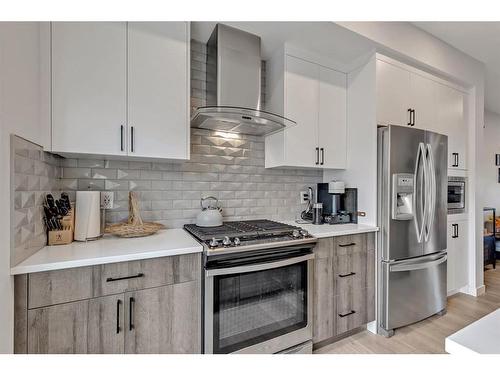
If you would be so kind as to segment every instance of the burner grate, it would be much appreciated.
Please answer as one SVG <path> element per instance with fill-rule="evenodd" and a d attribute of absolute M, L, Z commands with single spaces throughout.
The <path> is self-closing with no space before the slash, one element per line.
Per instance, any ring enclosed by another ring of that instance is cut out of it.
<path fill-rule="evenodd" d="M 188 224 L 184 225 L 185 229 L 200 240 L 205 241 L 212 239 L 214 237 L 217 239 L 221 239 L 225 236 L 232 237 L 249 237 L 279 235 L 285 233 L 301 228 L 269 220 L 261 219 L 263 220 L 234 221 L 224 222 L 223 225 L 216 227 L 200 227 L 194 224 Z"/>

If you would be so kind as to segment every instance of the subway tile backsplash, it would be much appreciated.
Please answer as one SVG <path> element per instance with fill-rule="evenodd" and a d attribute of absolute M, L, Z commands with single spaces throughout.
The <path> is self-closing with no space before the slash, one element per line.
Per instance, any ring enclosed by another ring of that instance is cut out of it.
<path fill-rule="evenodd" d="M 79 189 L 106 190 L 114 192 L 115 209 L 107 211 L 107 222 L 117 222 L 128 218 L 128 190 L 138 191 L 143 219 L 158 221 L 169 227 L 180 227 L 184 224 L 194 222 L 200 206 L 200 199 L 205 196 L 214 196 L 220 200 L 225 220 L 234 220 L 258 218 L 267 218 L 281 220 L 293 220 L 304 207 L 299 200 L 299 192 L 322 181 L 322 171 L 303 169 L 264 169 L 264 138 L 242 135 L 237 138 L 225 138 L 223 134 L 199 129 L 192 129 L 191 160 L 183 163 L 161 162 L 112 161 L 77 159 L 65 159 L 62 163 L 62 176 L 59 187 L 70 192 Z M 79 167 L 84 166 L 95 165 L 95 167 Z"/>

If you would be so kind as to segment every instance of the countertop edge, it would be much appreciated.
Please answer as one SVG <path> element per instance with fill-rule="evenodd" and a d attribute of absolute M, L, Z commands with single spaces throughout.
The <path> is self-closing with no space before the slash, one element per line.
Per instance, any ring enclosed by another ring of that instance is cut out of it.
<path fill-rule="evenodd" d="M 56 262 L 39 265 L 15 266 L 10 268 L 10 275 L 12 276 L 24 274 L 49 271 L 66 269 L 97 265 L 129 261 L 149 259 L 164 257 L 168 256 L 183 255 L 194 253 L 200 253 L 204 250 L 200 244 L 199 246 L 165 250 L 161 250 L 147 251 L 129 254 L 105 256 L 107 257 L 81 259 Z"/>
<path fill-rule="evenodd" d="M 325 238 L 341 236 L 355 234 L 370 233 L 379 231 L 379 227 L 374 227 L 372 228 L 368 228 L 353 230 L 348 230 L 341 232 L 340 231 L 336 232 L 312 234 L 315 238 Z"/>

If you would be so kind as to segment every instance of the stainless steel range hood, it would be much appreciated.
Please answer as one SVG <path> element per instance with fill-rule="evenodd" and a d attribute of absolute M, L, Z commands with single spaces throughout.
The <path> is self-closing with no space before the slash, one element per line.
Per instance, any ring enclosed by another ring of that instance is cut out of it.
<path fill-rule="evenodd" d="M 295 122 L 282 116 L 264 111 L 261 107 L 261 70 L 260 37 L 222 24 L 217 24 L 207 44 L 207 67 L 206 71 L 207 91 L 207 106 L 198 108 L 191 119 L 191 127 L 235 133 L 255 135 L 267 135 L 297 124 Z"/>

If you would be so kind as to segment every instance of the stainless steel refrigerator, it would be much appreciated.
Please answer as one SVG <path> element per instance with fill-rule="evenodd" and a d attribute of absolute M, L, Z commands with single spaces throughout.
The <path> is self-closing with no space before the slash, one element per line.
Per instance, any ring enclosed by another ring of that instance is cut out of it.
<path fill-rule="evenodd" d="M 380 231 L 378 238 L 379 281 L 378 286 L 378 332 L 389 337 L 394 333 L 394 329 L 414 323 L 437 313 L 446 312 L 447 226 L 447 136 L 428 131 L 413 128 L 389 125 L 378 129 L 378 216 Z"/>

